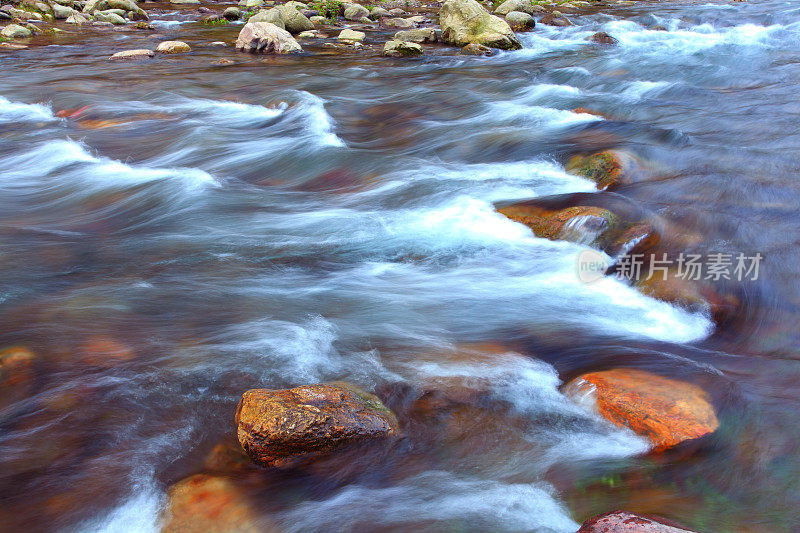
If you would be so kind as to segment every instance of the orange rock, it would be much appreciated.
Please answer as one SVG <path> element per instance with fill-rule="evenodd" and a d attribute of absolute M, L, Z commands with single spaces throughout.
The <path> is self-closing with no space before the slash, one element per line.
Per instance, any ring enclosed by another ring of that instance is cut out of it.
<path fill-rule="evenodd" d="M 718 428 L 719 423 L 706 391 L 695 385 L 659 376 L 636 369 L 619 368 L 585 374 L 569 382 L 564 388 L 565 394 L 580 403 L 591 401 L 602 416 L 619 426 L 628 427 L 637 433 L 646 437 L 653 443 L 654 451 L 662 451 L 684 442 L 711 434 Z"/>
<path fill-rule="evenodd" d="M 320 384 L 280 390 L 253 389 L 244 393 L 238 407 L 235 419 L 238 427 L 237 434 L 243 449 L 253 461 L 264 466 L 286 466 L 301 460 L 321 455 L 354 443 L 389 437 L 398 434 L 398 423 L 393 413 L 383 405 L 378 398 L 344 382 L 328 385 Z"/>
<path fill-rule="evenodd" d="M 11 347 L 0 352 L 0 408 L 5 408 L 22 399 L 30 393 L 35 383 L 35 370 L 34 366 L 36 358 L 35 354 L 26 348 L 22 347 Z"/>
<path fill-rule="evenodd" d="M 739 301 L 737 297 L 731 294 L 720 294 L 709 284 L 700 280 L 685 279 L 677 275 L 676 270 L 669 270 L 666 276 L 658 272 L 652 277 L 638 280 L 634 286 L 644 294 L 653 298 L 683 307 L 692 311 L 703 311 L 707 310 L 718 324 L 724 322 L 734 314 L 739 305 Z"/>
<path fill-rule="evenodd" d="M 250 461 L 248 457 L 243 453 L 239 447 L 226 443 L 220 443 L 215 446 L 206 458 L 204 465 L 205 469 L 216 472 L 222 472 L 228 474 L 239 474 L 258 470 Z"/>
<path fill-rule="evenodd" d="M 122 362 L 129 361 L 135 358 L 135 352 L 129 347 L 108 336 L 102 335 L 96 335 L 89 338 L 80 348 L 79 359 L 83 362 L 95 366 L 108 368 Z"/>
<path fill-rule="evenodd" d="M 692 533 L 691 531 L 670 525 L 652 518 L 624 511 L 616 511 L 594 517 L 584 522 L 577 533 Z"/>
<path fill-rule="evenodd" d="M 579 107 L 571 110 L 574 113 L 583 114 L 587 114 L 596 116 L 608 119 L 608 116 L 598 111 L 594 110 L 584 107 Z"/>
<path fill-rule="evenodd" d="M 181 481 L 170 488 L 168 506 L 163 517 L 162 533 L 268 533 L 278 531 L 273 525 L 264 523 L 263 519 L 258 515 L 249 500 L 248 492 L 243 486 L 228 478 L 203 474 L 197 474 Z"/>

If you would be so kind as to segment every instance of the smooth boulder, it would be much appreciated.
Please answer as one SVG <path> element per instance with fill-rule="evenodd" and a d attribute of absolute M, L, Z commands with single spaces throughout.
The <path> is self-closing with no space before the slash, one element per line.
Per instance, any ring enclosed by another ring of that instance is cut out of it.
<path fill-rule="evenodd" d="M 239 19 L 241 15 L 241 10 L 237 7 L 232 6 L 227 8 L 223 11 L 222 17 L 230 21 L 235 21 Z"/>
<path fill-rule="evenodd" d="M 442 7 L 440 13 L 440 23 L 442 30 L 442 39 L 445 43 L 449 43 L 461 47 L 471 44 L 481 44 L 495 48 L 512 50 L 521 48 L 522 46 L 511 28 L 504 20 L 487 12 L 476 0 L 447 0 Z"/>
<path fill-rule="evenodd" d="M 114 54 L 108 59 L 115 60 L 133 60 L 144 59 L 152 57 L 156 54 L 153 50 L 145 49 L 135 49 L 119 52 Z"/>
<path fill-rule="evenodd" d="M 657 519 L 624 511 L 615 511 L 591 518 L 584 522 L 577 533 L 694 533 L 688 530 L 662 522 L 661 519 Z"/>
<path fill-rule="evenodd" d="M 302 13 L 295 7 L 289 4 L 283 4 L 272 9 L 277 10 L 286 30 L 291 33 L 295 34 L 300 32 L 314 29 L 314 24 Z"/>
<path fill-rule="evenodd" d="M 512 11 L 505 16 L 505 20 L 514 31 L 522 31 L 534 28 L 535 26 L 535 20 L 530 14 L 518 11 Z"/>
<path fill-rule="evenodd" d="M 359 4 L 355 3 L 344 3 L 344 15 L 345 19 L 353 21 L 359 21 L 364 18 L 369 16 L 370 12 L 366 8 Z"/>
<path fill-rule="evenodd" d="M 494 11 L 495 14 L 501 16 L 505 16 L 509 13 L 514 11 L 526 13 L 530 15 L 534 15 L 543 10 L 543 8 L 534 4 L 529 0 L 507 0 L 499 5 Z"/>
<path fill-rule="evenodd" d="M 352 444 L 382 439 L 396 435 L 399 431 L 397 420 L 392 412 L 384 406 L 378 398 L 348 384 L 338 383 L 329 385 L 321 384 L 278 390 L 252 389 L 243 394 L 236 413 L 237 435 L 243 450 L 254 462 L 263 466 L 287 466 L 329 453 Z"/>
<path fill-rule="evenodd" d="M 436 31 L 432 28 L 422 28 L 418 29 L 402 30 L 395 33 L 393 37 L 393 40 L 416 43 L 432 43 L 437 41 Z"/>
<path fill-rule="evenodd" d="M 159 44 L 156 50 L 157 52 L 165 54 L 175 54 L 187 52 L 191 51 L 191 47 L 187 43 L 180 41 L 164 41 Z"/>
<path fill-rule="evenodd" d="M 415 57 L 423 54 L 423 49 L 419 44 L 412 42 L 408 42 L 397 40 L 391 40 L 385 43 L 383 54 L 392 57 Z"/>
<path fill-rule="evenodd" d="M 606 32 L 597 32 L 587 39 L 598 44 L 613 45 L 618 44 L 619 41 L 617 39 Z"/>
<path fill-rule="evenodd" d="M 567 172 L 581 176 L 595 182 L 599 190 L 612 190 L 622 185 L 628 184 L 636 173 L 640 165 L 636 158 L 626 152 L 618 150 L 607 150 L 601 152 L 585 155 L 580 154 L 571 157 L 565 166 Z"/>
<path fill-rule="evenodd" d="M 663 451 L 679 444 L 709 435 L 718 429 L 719 423 L 713 406 L 706 392 L 699 386 L 631 368 L 618 368 L 610 370 L 587 373 L 569 382 L 564 388 L 564 394 L 583 406 L 592 406 L 602 416 L 618 426 L 627 427 L 650 440 L 654 451 Z"/>
<path fill-rule="evenodd" d="M 340 41 L 351 42 L 362 42 L 366 36 L 364 32 L 357 31 L 349 29 L 343 29 L 339 34 L 336 39 Z"/>
<path fill-rule="evenodd" d="M 280 14 L 280 12 L 274 9 L 267 10 L 262 10 L 249 18 L 247 23 L 265 22 L 273 24 L 279 28 L 285 30 L 285 26 Z"/>
<path fill-rule="evenodd" d="M 302 52 L 302 48 L 288 31 L 284 30 L 269 22 L 248 22 L 239 33 L 236 44 L 236 48 L 241 51 L 267 53 L 274 54 L 289 54 Z"/>
<path fill-rule="evenodd" d="M 27 28 L 17 24 L 9 24 L 3 28 L 0 32 L 0 36 L 10 39 L 19 39 L 30 38 L 32 34 L 31 30 Z"/>

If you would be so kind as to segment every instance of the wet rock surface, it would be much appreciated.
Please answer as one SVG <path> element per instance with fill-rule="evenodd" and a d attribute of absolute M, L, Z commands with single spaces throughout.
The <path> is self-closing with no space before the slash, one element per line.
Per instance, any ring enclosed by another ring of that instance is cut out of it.
<path fill-rule="evenodd" d="M 313 385 L 281 390 L 250 390 L 243 394 L 236 415 L 239 440 L 244 450 L 253 461 L 264 466 L 281 466 L 290 464 L 295 461 L 327 453 L 351 444 L 385 439 L 397 435 L 399 431 L 396 418 L 376 397 L 347 384 L 331 385 Z"/>
<path fill-rule="evenodd" d="M 664 523 L 656 519 L 624 511 L 616 511 L 592 518 L 583 523 L 577 533 L 693 533 L 688 530 L 684 529 Z"/>

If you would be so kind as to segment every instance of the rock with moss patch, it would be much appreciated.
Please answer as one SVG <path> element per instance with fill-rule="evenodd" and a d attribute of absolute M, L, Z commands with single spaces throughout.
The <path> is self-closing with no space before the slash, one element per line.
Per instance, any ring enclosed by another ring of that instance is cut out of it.
<path fill-rule="evenodd" d="M 183 53 L 191 51 L 191 47 L 187 43 L 180 41 L 164 41 L 159 44 L 156 50 L 157 52 L 165 54 L 174 54 Z"/>
<path fill-rule="evenodd" d="M 379 6 L 373 8 L 370 12 L 369 17 L 372 19 L 378 19 L 386 17 L 392 17 L 389 11 Z"/>
<path fill-rule="evenodd" d="M 225 19 L 230 21 L 234 21 L 238 20 L 241 16 L 241 10 L 237 7 L 230 6 L 224 10 L 222 15 Z"/>
<path fill-rule="evenodd" d="M 53 11 L 53 15 L 55 19 L 60 20 L 65 20 L 72 15 L 78 13 L 78 11 L 70 7 L 66 6 L 56 3 L 54 3 L 52 7 Z"/>
<path fill-rule="evenodd" d="M 265 466 L 288 466 L 304 462 L 354 444 L 386 439 L 399 433 L 397 420 L 392 412 L 384 406 L 378 398 L 346 383 L 335 383 L 328 385 L 320 384 L 281 390 L 254 389 L 244 392 L 236 413 L 237 435 L 244 451 L 256 463 Z"/>
<path fill-rule="evenodd" d="M 482 56 L 490 56 L 494 54 L 493 50 L 487 46 L 480 44 L 472 43 L 465 46 L 460 50 L 459 54 L 463 55 Z"/>
<path fill-rule="evenodd" d="M 284 25 L 284 28 L 291 33 L 300 33 L 300 32 L 314 29 L 314 24 L 293 5 L 286 4 L 272 8 L 277 10 Z"/>
<path fill-rule="evenodd" d="M 568 172 L 581 176 L 595 182 L 600 190 L 611 190 L 625 184 L 629 183 L 640 165 L 633 156 L 620 150 L 608 150 L 588 155 L 576 155 L 570 158 L 565 167 Z"/>
<path fill-rule="evenodd" d="M 9 24 L 3 28 L 0 32 L 0 36 L 9 39 L 21 39 L 30 38 L 32 35 L 32 31 L 25 27 L 17 24 Z"/>
<path fill-rule="evenodd" d="M 366 8 L 361 5 L 357 3 L 344 3 L 344 15 L 345 19 L 353 21 L 358 21 L 364 18 L 369 16 L 370 12 Z"/>
<path fill-rule="evenodd" d="M 125 19 L 121 16 L 115 13 L 111 12 L 95 12 L 93 16 L 94 16 L 95 21 L 100 22 L 110 23 L 114 25 L 122 25 L 126 23 Z"/>
<path fill-rule="evenodd" d="M 511 28 L 504 20 L 487 12 L 476 0 L 447 0 L 443 5 L 440 12 L 440 23 L 442 30 L 442 38 L 444 42 L 462 47 L 472 43 L 481 44 L 495 48 L 512 50 L 521 48 L 522 46 Z"/>
<path fill-rule="evenodd" d="M 514 31 L 524 31 L 535 27 L 535 20 L 530 14 L 518 11 L 512 11 L 505 16 L 505 20 Z"/>

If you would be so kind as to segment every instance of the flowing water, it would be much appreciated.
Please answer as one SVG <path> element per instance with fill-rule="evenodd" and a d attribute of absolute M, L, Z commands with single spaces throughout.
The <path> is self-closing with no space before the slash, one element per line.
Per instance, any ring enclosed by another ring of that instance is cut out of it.
<path fill-rule="evenodd" d="M 259 511 L 287 531 L 574 531 L 587 516 L 620 508 L 663 515 L 702 531 L 796 531 L 800 520 L 798 285 L 800 185 L 800 3 L 754 0 L 735 4 L 644 3 L 576 17 L 574 28 L 539 27 L 521 36 L 525 49 L 488 58 L 464 58 L 441 46 L 419 60 L 395 60 L 361 55 L 245 56 L 202 44 L 235 36 L 239 27 L 204 28 L 168 11 L 154 23 L 161 39 L 178 36 L 193 45 L 194 53 L 139 63 L 107 62 L 112 52 L 155 45 L 147 33 L 107 31 L 65 37 L 55 46 L 6 53 L 0 57 L 0 339 L 3 345 L 25 345 L 41 357 L 35 393 L 4 406 L 0 416 L 0 530 L 33 531 L 156 531 L 167 486 L 199 470 L 212 446 L 234 435 L 233 414 L 242 391 L 344 379 L 376 392 L 398 413 L 408 437 L 379 460 L 351 458 L 320 473 L 269 478 Z M 695 251 L 762 254 L 760 279 L 743 284 L 735 318 L 717 327 L 708 316 L 649 298 L 613 279 L 582 285 L 574 271 L 582 245 L 544 240 L 494 211 L 492 202 L 595 190 L 594 184 L 566 173 L 562 164 L 575 150 L 625 148 L 647 163 L 648 173 L 618 192 L 697 236 Z M 631 365 L 700 384 L 712 394 L 722 427 L 693 455 L 642 455 L 647 443 L 569 402 L 558 385 L 586 370 Z M 407 408 L 417 391 L 452 380 L 488 387 L 489 399 L 441 425 Z M 600 29 L 620 39 L 616 47 L 591 45 L 585 38 Z M 601 111 L 607 118 L 569 111 L 580 106 Z M 469 344 L 477 356 L 453 356 Z M 215 64 L 221 55 L 236 63 Z"/>

